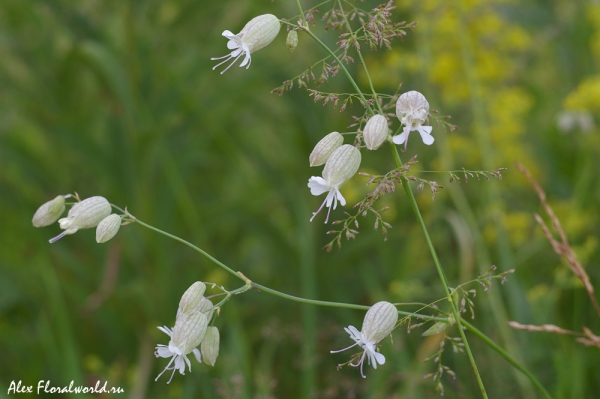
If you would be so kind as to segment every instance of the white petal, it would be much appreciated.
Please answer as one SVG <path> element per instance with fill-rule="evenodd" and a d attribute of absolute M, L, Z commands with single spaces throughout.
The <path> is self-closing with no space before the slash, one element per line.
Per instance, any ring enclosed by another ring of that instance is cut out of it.
<path fill-rule="evenodd" d="M 330 191 L 331 188 L 327 183 L 322 177 L 318 177 L 314 176 L 309 179 L 308 186 L 310 188 L 312 196 L 313 195 L 318 196 L 326 192 Z"/>
<path fill-rule="evenodd" d="M 335 192 L 337 198 L 342 206 L 344 206 L 346 205 L 346 201 L 345 199 L 342 195 L 340 191 L 336 189 Z M 335 207 L 334 208 L 335 210 Z"/>
<path fill-rule="evenodd" d="M 399 145 L 404 143 L 406 140 L 408 136 L 408 132 L 404 132 L 399 135 L 393 136 L 392 140 L 394 143 Z"/>
<path fill-rule="evenodd" d="M 434 137 L 430 134 L 432 130 L 432 126 L 422 126 L 417 129 L 420 134 L 424 144 L 429 145 L 433 144 L 434 140 Z"/>
<path fill-rule="evenodd" d="M 166 358 L 171 357 L 174 355 L 169 349 L 167 346 L 163 345 L 157 345 L 155 352 L 155 355 L 158 357 Z"/>
<path fill-rule="evenodd" d="M 374 352 L 372 353 L 373 359 L 374 360 L 372 363 L 374 367 L 375 369 L 376 367 L 376 363 L 380 364 L 381 365 L 385 364 L 385 356 L 382 354 L 378 352 Z"/>
<path fill-rule="evenodd" d="M 333 202 L 334 204 L 333 208 L 334 210 L 337 206 L 337 203 L 336 192 L 339 190 L 332 188 L 331 189 L 326 198 L 326 207 L 331 208 L 332 204 Z M 335 199 L 335 204 L 334 202 Z"/>
<path fill-rule="evenodd" d="M 201 362 L 201 356 L 200 352 L 196 347 L 192 352 L 194 355 L 196 359 L 200 364 Z"/>

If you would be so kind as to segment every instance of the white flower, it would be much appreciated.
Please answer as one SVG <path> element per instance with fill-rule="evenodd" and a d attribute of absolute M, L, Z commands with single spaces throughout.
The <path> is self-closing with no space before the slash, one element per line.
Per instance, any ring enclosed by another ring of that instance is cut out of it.
<path fill-rule="evenodd" d="M 363 132 L 363 136 L 366 147 L 370 150 L 374 150 L 378 149 L 388 136 L 388 126 L 387 119 L 382 115 L 375 115 L 369 119 L 366 124 Z"/>
<path fill-rule="evenodd" d="M 429 112 L 429 104 L 424 96 L 419 92 L 415 91 L 411 91 L 401 95 L 398 99 L 396 105 L 396 115 L 405 126 L 403 132 L 399 135 L 393 137 L 394 144 L 405 144 L 404 149 L 406 152 L 406 149 L 409 133 L 415 130 L 419 132 L 425 145 L 430 145 L 434 142 L 434 138 L 431 134 L 432 126 L 421 126 L 427 119 Z"/>
<path fill-rule="evenodd" d="M 115 236 L 119 230 L 121 225 L 121 216 L 115 214 L 111 214 L 102 220 L 98 225 L 96 231 L 96 240 L 98 243 L 102 243 L 106 242 Z"/>
<path fill-rule="evenodd" d="M 229 39 L 227 46 L 231 53 L 222 57 L 211 58 L 211 60 L 216 60 L 225 59 L 215 66 L 213 70 L 232 59 L 234 60 L 220 73 L 222 74 L 226 71 L 243 55 L 246 55 L 240 66 L 248 69 L 251 63 L 251 53 L 252 53 L 266 46 L 274 40 L 280 29 L 280 23 L 278 18 L 271 14 L 266 14 L 254 18 L 245 25 L 241 32 L 236 35 L 226 29 L 221 35 Z"/>
<path fill-rule="evenodd" d="M 360 165 L 361 159 L 360 151 L 352 145 L 347 144 L 339 147 L 331 154 L 326 163 L 323 172 L 323 177 L 317 177 L 313 176 L 309 179 L 308 184 L 312 194 L 316 196 L 320 195 L 328 191 L 328 193 L 324 201 L 318 210 L 314 213 L 310 220 L 311 222 L 321 210 L 326 205 L 329 209 L 325 223 L 327 223 L 332 204 L 336 210 L 338 199 L 342 206 L 347 203 L 338 188 L 353 176 L 357 171 Z"/>
<path fill-rule="evenodd" d="M 42 227 L 47 226 L 57 221 L 60 216 L 64 213 L 65 207 L 65 198 L 71 197 L 68 195 L 64 196 L 60 195 L 55 198 L 45 203 L 38 208 L 33 217 L 32 221 L 33 227 Z"/>
<path fill-rule="evenodd" d="M 344 329 L 356 343 L 342 350 L 331 351 L 331 353 L 337 353 L 351 348 L 357 345 L 363 349 L 363 353 L 360 358 L 357 364 L 349 363 L 352 367 L 360 367 L 361 375 L 364 379 L 363 366 L 366 357 L 368 364 L 371 364 L 375 370 L 378 364 L 383 365 L 385 362 L 385 356 L 377 351 L 377 344 L 384 338 L 391 333 L 397 322 L 398 318 L 398 314 L 396 308 L 389 302 L 382 301 L 375 304 L 371 307 L 365 316 L 363 323 L 362 331 L 358 331 L 354 326 L 350 326 Z"/>
<path fill-rule="evenodd" d="M 178 370 L 182 376 L 185 372 L 186 363 L 191 373 L 191 364 L 186 355 L 193 353 L 197 361 L 201 364 L 201 355 L 197 347 L 202 341 L 205 335 L 209 321 L 205 314 L 201 312 L 184 313 L 176 322 L 175 326 L 172 330 L 165 326 L 158 328 L 172 338 L 168 345 L 157 345 L 155 352 L 155 357 L 171 358 L 171 360 L 162 372 L 156 377 L 155 382 L 166 370 L 173 370 L 171 377 L 167 383 L 170 383 L 176 370 Z"/>
<path fill-rule="evenodd" d="M 316 166 L 324 165 L 333 152 L 343 144 L 343 136 L 338 132 L 333 131 L 320 140 L 316 145 L 311 153 L 309 157 L 309 162 L 311 167 Z"/>
<path fill-rule="evenodd" d="M 588 132 L 594 129 L 594 124 L 592 116 L 589 112 L 585 111 L 561 111 L 557 116 L 557 121 L 558 127 L 564 134 L 573 130 L 579 130 L 583 132 Z"/>
<path fill-rule="evenodd" d="M 83 229 L 95 227 L 105 218 L 111 214 L 111 205 L 104 197 L 98 196 L 94 196 L 77 203 L 70 209 L 66 218 L 62 218 L 58 220 L 60 227 L 65 230 L 65 231 L 48 241 L 51 243 L 55 242 L 66 235 L 73 234 L 80 229 Z"/>

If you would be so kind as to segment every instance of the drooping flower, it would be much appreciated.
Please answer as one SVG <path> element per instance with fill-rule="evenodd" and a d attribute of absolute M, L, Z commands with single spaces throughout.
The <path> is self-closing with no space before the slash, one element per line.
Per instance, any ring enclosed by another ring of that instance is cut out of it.
<path fill-rule="evenodd" d="M 364 350 L 357 363 L 349 363 L 354 367 L 360 367 L 361 375 L 364 379 L 363 365 L 366 357 L 368 363 L 372 365 L 375 370 L 378 364 L 383 365 L 385 362 L 385 356 L 377 351 L 377 344 L 393 331 L 398 319 L 398 314 L 394 305 L 388 302 L 383 301 L 375 304 L 368 310 L 363 322 L 362 331 L 358 331 L 354 326 L 349 326 L 344 329 L 355 343 L 348 347 L 340 350 L 332 351 L 330 353 L 337 353 L 351 348 L 357 345 Z"/>
<path fill-rule="evenodd" d="M 85 229 L 95 227 L 105 218 L 111 214 L 111 205 L 104 197 L 98 196 L 94 196 L 77 203 L 70 209 L 66 218 L 62 218 L 58 220 L 60 227 L 65 230 L 65 231 L 48 241 L 51 243 L 55 242 L 66 235 L 73 234 L 80 229 Z"/>
<path fill-rule="evenodd" d="M 429 112 L 429 104 L 425 97 L 420 92 L 414 91 L 409 91 L 401 95 L 398 99 L 396 105 L 396 114 L 399 119 L 405 126 L 402 133 L 396 136 L 392 139 L 395 144 L 405 144 L 404 149 L 406 152 L 406 149 L 409 133 L 415 130 L 419 132 L 425 145 L 430 145 L 434 142 L 434 138 L 431 134 L 432 126 L 421 126 L 427 119 Z"/>
<path fill-rule="evenodd" d="M 346 202 L 338 188 L 353 176 L 357 171 L 360 165 L 361 159 L 360 151 L 352 145 L 347 144 L 339 147 L 331 154 L 326 163 L 323 172 L 323 177 L 312 176 L 308 181 L 308 185 L 313 195 L 318 196 L 326 192 L 328 193 L 324 201 L 317 211 L 313 213 L 310 222 L 322 209 L 326 205 L 329 209 L 325 223 L 327 223 L 332 205 L 335 210 L 339 201 L 343 207 Z"/>
<path fill-rule="evenodd" d="M 115 236 L 119 230 L 121 225 L 121 216 L 116 214 L 111 214 L 102 220 L 98 225 L 96 229 L 96 240 L 98 243 L 102 243 L 106 242 Z"/>
<path fill-rule="evenodd" d="M 205 335 L 209 321 L 205 314 L 198 311 L 190 313 L 183 313 L 181 317 L 176 321 L 175 326 L 172 330 L 165 326 L 157 327 L 171 338 L 169 345 L 157 345 L 155 352 L 155 357 L 171 358 L 171 360 L 162 372 L 156 377 L 155 382 L 166 370 L 174 370 L 168 382 L 170 383 L 176 370 L 178 370 L 183 376 L 185 373 L 185 364 L 191 373 L 191 364 L 186 355 L 193 353 L 197 361 L 201 364 L 201 356 L 200 352 L 197 348 L 202 341 Z"/>
<path fill-rule="evenodd" d="M 229 39 L 227 46 L 231 53 L 222 57 L 211 58 L 211 60 L 218 60 L 225 59 L 212 68 L 213 70 L 232 59 L 234 60 L 220 73 L 222 74 L 228 70 L 242 55 L 246 55 L 240 66 L 249 69 L 251 62 L 251 53 L 263 48 L 273 41 L 280 29 L 280 23 L 278 18 L 271 14 L 265 14 L 254 18 L 248 22 L 240 32 L 236 35 L 226 29 L 221 35 Z"/>
<path fill-rule="evenodd" d="M 45 203 L 38 208 L 33 217 L 32 221 L 33 227 L 42 227 L 50 225 L 58 220 L 65 210 L 65 198 L 71 197 L 68 195 L 60 195 L 55 198 Z"/>
<path fill-rule="evenodd" d="M 335 131 L 330 133 L 318 142 L 311 153 L 309 157 L 309 162 L 311 167 L 316 166 L 324 165 L 333 152 L 343 144 L 343 136 L 338 132 Z"/>
<path fill-rule="evenodd" d="M 373 115 L 367 122 L 364 128 L 363 134 L 363 138 L 366 146 L 369 150 L 374 150 L 378 149 L 388 136 L 388 126 L 387 119 L 382 115 Z"/>

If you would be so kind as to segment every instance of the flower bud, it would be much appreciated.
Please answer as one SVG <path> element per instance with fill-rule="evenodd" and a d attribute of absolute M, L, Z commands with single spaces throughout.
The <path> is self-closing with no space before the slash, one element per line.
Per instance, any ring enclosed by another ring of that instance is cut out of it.
<path fill-rule="evenodd" d="M 197 281 L 188 288 L 182 296 L 179 303 L 178 312 L 178 319 L 180 313 L 189 313 L 195 310 L 198 306 L 203 298 L 204 293 L 206 289 L 206 285 L 201 281 Z"/>
<path fill-rule="evenodd" d="M 324 164 L 335 150 L 341 146 L 343 142 L 343 137 L 340 133 L 336 132 L 332 132 L 319 141 L 309 156 L 310 166 L 319 166 Z"/>
<path fill-rule="evenodd" d="M 288 33 L 286 40 L 286 45 L 289 50 L 293 52 L 297 46 L 298 42 L 298 34 L 296 30 L 290 30 Z"/>
<path fill-rule="evenodd" d="M 363 132 L 363 136 L 366 147 L 370 150 L 374 150 L 378 149 L 388 136 L 388 128 L 387 119 L 382 115 L 375 115 L 369 119 L 366 124 Z"/>
<path fill-rule="evenodd" d="M 98 225 L 96 231 L 96 241 L 99 243 L 103 243 L 109 240 L 115 236 L 119 230 L 121 225 L 121 216 L 115 214 L 111 214 L 102 220 Z"/>
<path fill-rule="evenodd" d="M 200 344 L 205 335 L 209 321 L 204 313 L 196 311 L 197 312 L 185 313 L 177 320 L 172 333 L 172 339 L 173 345 L 179 349 L 184 355 L 190 352 Z"/>
<path fill-rule="evenodd" d="M 406 125 L 411 126 L 416 123 L 423 124 L 427 118 L 429 111 L 429 104 L 424 95 L 417 91 L 410 91 L 402 94 L 398 99 L 396 105 L 396 114 L 400 121 Z"/>
<path fill-rule="evenodd" d="M 47 226 L 57 221 L 60 216 L 64 213 L 65 209 L 65 196 L 60 195 L 52 200 L 45 203 L 38 208 L 33 217 L 32 221 L 33 227 L 42 227 Z"/>
<path fill-rule="evenodd" d="M 360 165 L 361 159 L 360 151 L 356 147 L 346 144 L 337 148 L 331 155 L 327 161 L 323 171 L 323 177 L 330 187 L 338 188 L 345 182 L 355 175 Z"/>
<path fill-rule="evenodd" d="M 373 305 L 368 311 L 364 319 L 362 329 L 362 333 L 370 342 L 378 342 L 391 333 L 395 326 L 398 320 L 398 312 L 394 305 L 388 302 L 382 301 Z"/>
<path fill-rule="evenodd" d="M 201 351 L 202 357 L 205 363 L 214 366 L 219 353 L 220 336 L 217 327 L 211 326 L 207 328 L 204 338 L 201 343 Z"/>

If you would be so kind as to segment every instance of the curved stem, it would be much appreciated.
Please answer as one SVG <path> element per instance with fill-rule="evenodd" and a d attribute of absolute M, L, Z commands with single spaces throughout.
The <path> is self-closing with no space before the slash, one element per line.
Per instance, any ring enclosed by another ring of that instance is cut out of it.
<path fill-rule="evenodd" d="M 233 270 L 200 248 L 189 242 L 176 236 L 154 227 L 150 225 L 143 222 L 136 218 L 134 218 L 135 222 L 147 228 L 157 232 L 175 240 L 178 241 L 200 253 L 215 264 L 217 265 L 231 274 L 244 281 L 243 277 Z"/>
<path fill-rule="evenodd" d="M 429 235 L 408 180 L 403 175 L 402 180 L 402 185 L 419 224 L 425 236 L 426 242 L 431 254 L 446 295 L 448 301 L 457 324 L 458 330 L 465 347 L 466 352 L 474 372 L 483 398 L 487 399 L 488 397 L 482 380 L 474 358 L 463 329 L 460 314 L 453 300 L 448 284 L 448 282 Z M 391 144 L 392 153 L 397 167 L 400 168 L 402 164 L 396 145 Z"/>
<path fill-rule="evenodd" d="M 323 48 L 334 58 L 354 88 L 360 97 L 364 105 L 371 114 L 374 114 L 373 110 L 355 81 L 343 63 L 335 53 L 315 35 L 309 30 L 305 30 L 308 35 L 309 35 Z"/>
<path fill-rule="evenodd" d="M 123 212 L 130 217 L 137 223 L 143 226 L 166 236 L 184 244 L 198 252 L 217 265 L 232 274 L 237 278 L 245 282 L 245 286 L 229 292 L 229 296 L 247 291 L 249 287 L 286 299 L 297 302 L 302 303 L 320 306 L 344 308 L 363 310 L 368 310 L 370 306 L 352 304 L 317 300 L 303 298 L 287 294 L 281 292 L 251 281 L 240 272 L 236 272 L 203 250 L 191 243 L 183 239 L 147 224 L 136 218 L 127 211 L 124 211 L 118 207 L 113 205 L 117 209 Z M 431 320 L 448 322 L 448 318 L 425 315 L 417 313 L 397 310 L 399 314 L 405 316 L 409 316 L 424 320 Z"/>
<path fill-rule="evenodd" d="M 469 331 L 475 335 L 494 350 L 500 354 L 504 358 L 512 365 L 517 369 L 523 373 L 534 385 L 546 399 L 552 399 L 550 395 L 540 382 L 536 379 L 534 375 L 530 372 L 516 360 L 508 353 L 482 332 L 462 318 L 461 320 L 462 325 L 466 327 Z"/>
<path fill-rule="evenodd" d="M 357 49 L 357 51 L 362 66 L 368 81 L 371 91 L 373 95 L 373 99 L 380 113 L 383 115 L 384 113 L 378 100 L 378 96 L 374 88 L 371 77 L 363 57 L 361 51 Z M 348 30 L 353 36 L 355 33 L 351 28 L 350 24 L 343 9 L 342 2 L 341 0 L 338 0 L 338 4 L 342 13 L 344 17 L 345 23 Z"/>

